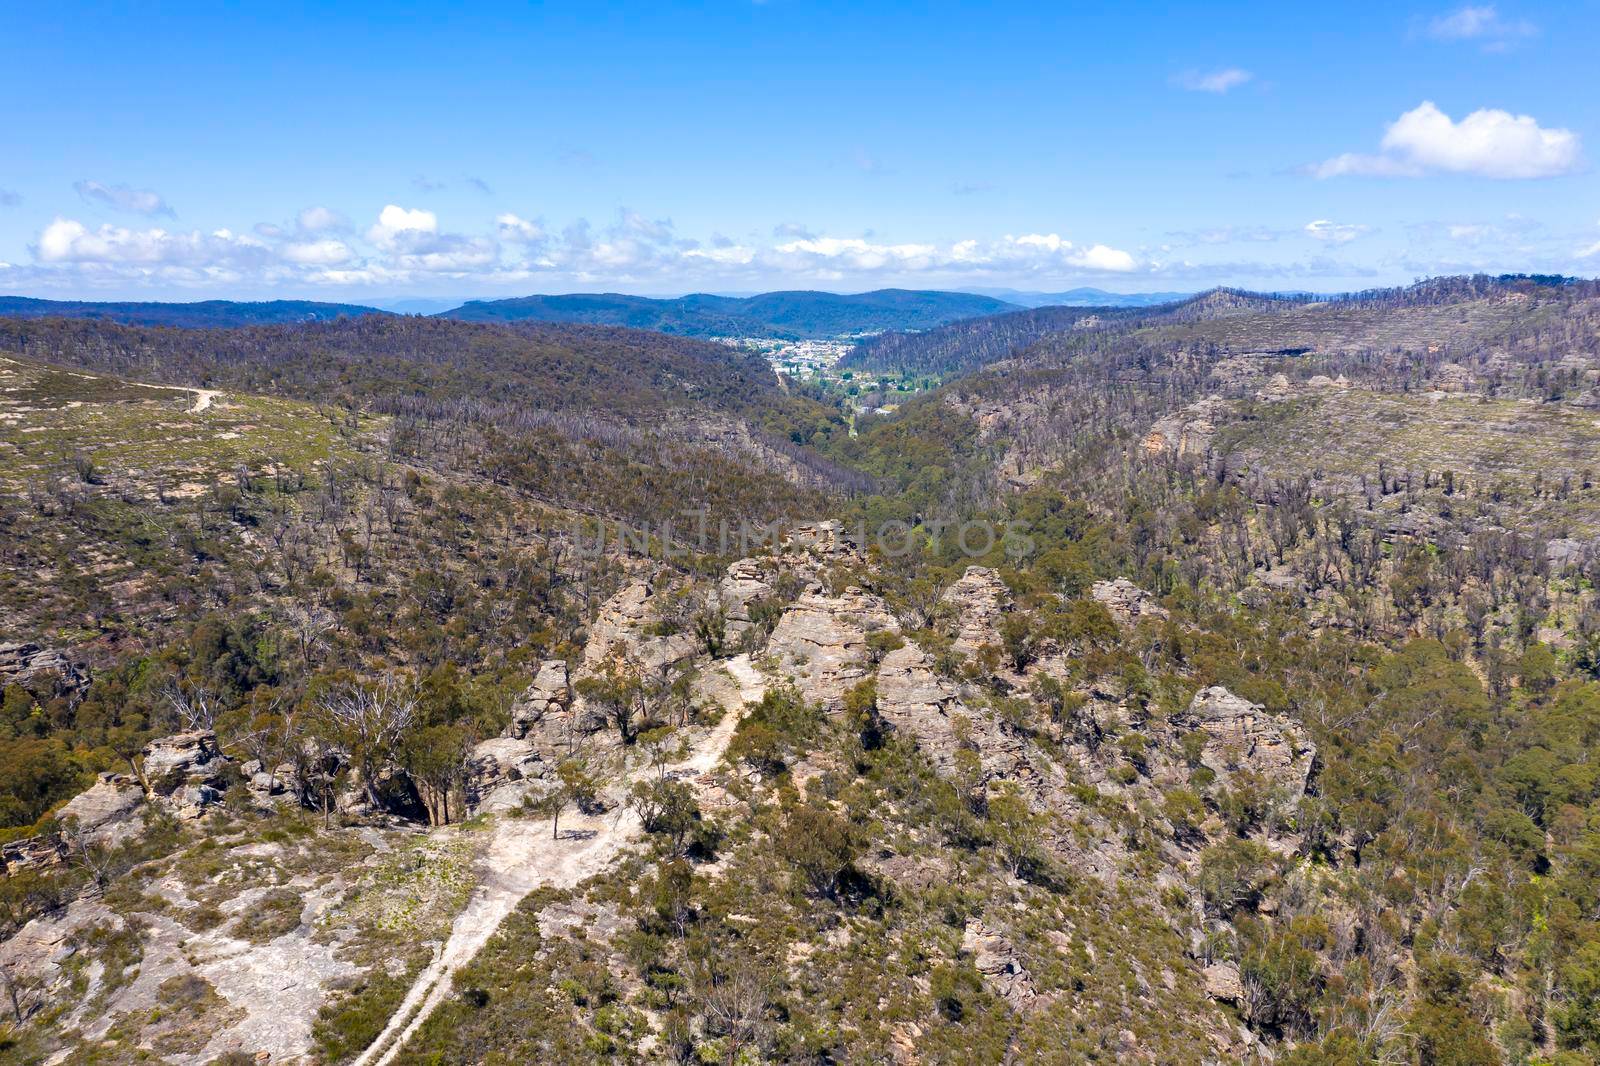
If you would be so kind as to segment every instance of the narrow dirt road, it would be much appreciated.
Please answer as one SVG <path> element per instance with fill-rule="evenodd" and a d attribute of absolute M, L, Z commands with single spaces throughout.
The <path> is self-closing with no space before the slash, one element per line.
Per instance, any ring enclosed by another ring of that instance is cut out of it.
<path fill-rule="evenodd" d="M 539 887 L 568 888 L 606 869 L 624 849 L 640 839 L 641 829 L 636 813 L 624 806 L 599 817 L 564 816 L 559 839 L 553 839 L 549 819 L 500 819 L 491 830 L 493 835 L 481 859 L 482 879 L 452 927 L 449 938 L 430 965 L 423 970 L 384 1029 L 352 1066 L 388 1066 L 452 990 L 454 974 L 477 954 L 522 899 Z M 725 752 L 745 708 L 763 697 L 766 682 L 745 654 L 721 664 L 735 682 L 716 693 L 727 713 L 707 734 L 697 740 L 690 755 L 667 770 L 694 787 L 696 778 L 715 767 Z"/>

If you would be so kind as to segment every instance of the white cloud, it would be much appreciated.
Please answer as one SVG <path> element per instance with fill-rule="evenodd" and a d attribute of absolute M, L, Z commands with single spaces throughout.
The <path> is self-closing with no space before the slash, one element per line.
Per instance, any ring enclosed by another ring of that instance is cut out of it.
<path fill-rule="evenodd" d="M 317 233 L 328 230 L 348 228 L 349 222 L 339 213 L 323 206 L 313 206 L 302 210 L 297 217 L 298 228 L 306 233 Z"/>
<path fill-rule="evenodd" d="M 174 214 L 161 195 L 151 190 L 133 188 L 123 184 L 110 185 L 97 181 L 83 180 L 76 183 L 74 187 L 81 197 L 87 201 L 102 203 L 119 210 L 152 216 L 161 215 L 170 216 Z"/>
<path fill-rule="evenodd" d="M 1437 40 L 1482 42 L 1486 50 L 1495 51 L 1503 50 L 1515 41 L 1537 35 L 1539 29 L 1528 20 L 1503 18 L 1494 4 L 1484 5 L 1468 5 L 1429 20 L 1426 29 L 1427 35 Z"/>
<path fill-rule="evenodd" d="M 342 240 L 330 239 L 288 243 L 279 250 L 282 257 L 289 262 L 304 265 L 332 266 L 348 262 L 353 256 L 353 252 Z"/>
<path fill-rule="evenodd" d="M 708 248 L 687 249 L 683 254 L 686 259 L 699 259 L 722 265 L 731 265 L 746 266 L 755 261 L 756 250 L 740 245 L 735 244 Z"/>
<path fill-rule="evenodd" d="M 1590 258 L 1600 254 L 1600 240 L 1576 252 L 1575 257 L 1581 259 Z"/>
<path fill-rule="evenodd" d="M 1121 273 L 1135 270 L 1138 264 L 1130 253 L 1101 244 L 1096 244 L 1069 258 L 1070 262 L 1088 269 Z"/>
<path fill-rule="evenodd" d="M 382 248 L 394 248 L 404 241 L 414 239 L 418 235 L 437 233 L 438 227 L 437 216 L 432 212 L 421 209 L 406 209 L 390 203 L 381 210 L 377 221 L 367 232 L 368 241 Z"/>
<path fill-rule="evenodd" d="M 546 235 L 543 229 L 537 222 L 526 220 L 513 213 L 506 212 L 496 216 L 495 222 L 501 239 L 526 243 L 534 243 L 544 239 Z"/>
<path fill-rule="evenodd" d="M 1072 269 L 1099 272 L 1124 273 L 1137 269 L 1138 263 L 1131 253 L 1099 243 L 1083 249 L 1056 233 L 1008 235 L 997 241 L 961 240 L 945 246 L 929 243 L 886 244 L 858 238 L 816 237 L 800 239 L 777 245 L 772 251 L 785 266 L 826 265 L 829 269 L 871 273 L 897 270 L 909 272 L 965 271 L 1000 272 L 1045 272 Z"/>
<path fill-rule="evenodd" d="M 224 228 L 205 235 L 198 231 L 175 233 L 159 228 L 137 230 L 107 224 L 91 230 L 79 221 L 57 218 L 44 228 L 35 249 L 36 256 L 41 262 L 118 265 L 131 264 L 206 267 L 219 265 L 242 256 L 254 258 L 266 249 L 264 245 L 250 237 L 236 236 Z"/>
<path fill-rule="evenodd" d="M 1457 173 L 1504 179 L 1540 178 L 1572 173 L 1581 165 L 1581 140 L 1571 129 L 1541 127 L 1532 116 L 1512 114 L 1500 109 L 1479 109 L 1456 122 L 1430 101 L 1425 101 L 1390 124 L 1381 143 L 1381 155 L 1344 154 L 1308 168 L 1319 179 L 1345 175 L 1395 176 L 1419 176 L 1431 173 Z"/>
<path fill-rule="evenodd" d="M 1187 90 L 1217 94 L 1223 94 L 1252 80 L 1254 74 L 1241 68 L 1231 67 L 1208 72 L 1194 70 L 1186 71 L 1174 76 L 1173 80 L 1176 85 Z"/>
<path fill-rule="evenodd" d="M 1369 227 L 1365 225 L 1340 223 L 1324 219 L 1310 222 L 1303 228 L 1307 235 L 1317 240 L 1337 245 L 1341 245 L 1354 240 L 1368 232 Z"/>
<path fill-rule="evenodd" d="M 74 277 L 85 284 L 168 282 L 192 287 L 247 279 L 266 287 L 298 284 L 352 288 L 425 284 L 432 278 L 470 278 L 484 286 L 563 285 L 653 289 L 725 285 L 756 288 L 776 281 L 825 284 L 950 283 L 960 279 L 1059 279 L 1129 274 L 1147 267 L 1133 252 L 1096 242 L 1079 244 L 1055 232 L 1033 232 L 990 238 L 968 237 L 947 242 L 809 233 L 796 226 L 780 226 L 769 236 L 712 234 L 703 241 L 678 235 L 672 224 L 625 208 L 604 228 L 579 219 L 559 231 L 507 211 L 494 216 L 486 233 L 443 232 L 438 215 L 389 203 L 365 232 L 352 232 L 348 222 L 327 208 L 308 208 L 290 225 L 259 224 L 243 236 L 228 230 L 176 232 L 161 228 L 131 228 L 58 218 L 44 228 L 32 248 L 36 271 L 62 285 Z"/>

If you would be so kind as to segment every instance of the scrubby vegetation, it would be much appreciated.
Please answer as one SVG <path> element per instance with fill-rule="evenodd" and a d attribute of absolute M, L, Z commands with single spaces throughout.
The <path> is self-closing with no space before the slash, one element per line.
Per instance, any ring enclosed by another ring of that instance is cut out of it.
<path fill-rule="evenodd" d="M 512 705 L 546 661 L 572 667 L 572 692 L 599 719 L 589 749 L 552 754 L 548 791 L 518 809 L 553 847 L 629 817 L 639 836 L 597 875 L 528 894 L 398 1054 L 398 1061 L 1153 1061 L 1570 1065 L 1600 1058 L 1600 548 L 1600 504 L 1588 465 L 1600 347 L 1593 287 L 1544 279 L 1463 279 L 1325 304 L 1217 293 L 1181 305 L 1042 327 L 1001 361 L 854 428 L 819 400 L 786 393 L 736 353 L 634 333 L 382 320 L 180 336 L 80 322 L 12 325 L 1 438 L 9 574 L 0 590 L 18 637 L 68 651 L 87 676 L 18 676 L 0 707 L 0 814 L 12 838 L 32 836 L 99 771 L 134 772 L 146 741 L 188 726 L 213 729 L 238 760 L 293 768 L 287 801 L 263 814 L 240 780 L 202 822 L 157 822 L 125 848 L 76 848 L 67 863 L 0 881 L 3 932 L 93 896 L 116 918 L 83 931 L 82 994 L 107 996 L 153 942 L 140 922 L 258 946 L 334 937 L 345 973 L 322 1001 L 312 1038 L 324 1062 L 350 1061 L 374 1040 L 477 882 L 465 755 L 485 739 L 519 737 Z M 726 550 L 582 553 L 569 521 L 658 523 L 686 506 L 725 515 L 838 517 L 852 546 L 775 566 Z M 128 1047 L 175 1055 L 196 1037 L 163 1015 L 112 1033 Z M 72 1018 L 63 1004 L 15 1020 L 10 1048 L 30 1062 L 58 1047 L 39 1034 Z M 158 986 L 158 1011 L 226 1012 L 226 996 L 190 981 Z M 764 687 L 735 713 L 718 704 L 714 675 L 735 657 Z M 214 413 L 104 374 L 225 389 Z M 724 740 L 722 761 L 674 774 L 690 736 Z M 990 364 L 1001 329 L 940 370 Z M 622 587 L 638 591 L 628 629 L 601 608 Z M 717 599 L 726 582 L 760 586 L 748 600 Z M 1222 750 L 1236 729 L 1259 742 L 1247 753 Z"/>

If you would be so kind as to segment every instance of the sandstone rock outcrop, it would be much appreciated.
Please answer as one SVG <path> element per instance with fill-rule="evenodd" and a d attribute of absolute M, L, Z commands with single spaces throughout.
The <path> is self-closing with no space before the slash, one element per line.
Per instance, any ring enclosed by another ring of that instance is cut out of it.
<path fill-rule="evenodd" d="M 1153 595 L 1126 578 L 1120 577 L 1113 580 L 1095 582 L 1091 589 L 1092 597 L 1107 608 L 1119 624 L 1130 625 L 1145 617 L 1165 618 L 1169 613 L 1157 603 Z"/>
<path fill-rule="evenodd" d="M 758 627 L 752 616 L 752 609 L 755 604 L 773 594 L 770 569 L 758 559 L 740 559 L 729 566 L 714 595 L 715 605 L 723 611 L 725 620 L 725 640 L 730 645 L 737 645 Z"/>
<path fill-rule="evenodd" d="M 0 845 L 0 874 L 10 874 L 18 870 L 46 868 L 65 861 L 68 853 L 66 842 L 56 834 L 23 838 Z"/>
<path fill-rule="evenodd" d="M 628 585 L 605 603 L 589 631 L 582 667 L 585 672 L 595 669 L 607 660 L 619 655 L 643 671 L 656 671 L 692 658 L 698 650 L 698 641 L 692 632 L 682 631 L 663 634 L 651 631 L 663 621 L 657 609 L 657 594 L 649 583 L 639 581 Z"/>
<path fill-rule="evenodd" d="M 845 691 L 871 675 L 869 635 L 879 631 L 898 632 L 898 622 L 880 598 L 852 585 L 837 597 L 827 596 L 820 585 L 813 585 L 782 614 L 768 642 L 768 653 L 776 658 L 782 671 L 794 675 L 807 699 L 820 702 L 829 709 L 838 709 Z"/>
<path fill-rule="evenodd" d="M 998 572 L 989 567 L 969 566 L 961 578 L 944 593 L 942 601 L 950 610 L 954 620 L 955 636 L 952 649 L 961 655 L 971 656 L 984 646 L 1000 643 L 999 622 L 1010 606 L 1010 592 Z"/>
<path fill-rule="evenodd" d="M 562 660 L 548 660 L 542 663 L 534 681 L 513 703 L 507 735 L 516 740 L 529 739 L 543 754 L 552 755 L 570 746 L 572 692 L 567 664 Z"/>
<path fill-rule="evenodd" d="M 926 653 L 914 644 L 908 643 L 887 653 L 879 665 L 876 680 L 878 714 L 890 728 L 909 735 L 937 766 L 946 770 L 952 765 L 957 742 L 952 716 L 962 712 L 961 702 L 954 688 L 934 671 Z"/>
<path fill-rule="evenodd" d="M 209 730 L 192 730 L 153 740 L 144 749 L 142 763 L 144 776 L 152 794 L 162 798 L 180 818 L 190 819 L 198 817 L 222 799 L 223 774 L 230 760 L 221 752 L 215 733 Z"/>
<path fill-rule="evenodd" d="M 58 811 L 58 818 L 65 824 L 71 824 L 75 835 L 84 843 L 97 846 L 116 846 L 135 836 L 141 827 L 137 814 L 146 801 L 146 795 L 137 782 L 126 775 L 102 773 L 91 787 L 73 798 Z"/>
<path fill-rule="evenodd" d="M 1272 376 L 1264 386 L 1255 392 L 1255 400 L 1262 402 L 1279 402 L 1293 398 L 1296 393 L 1286 374 L 1278 373 Z"/>
<path fill-rule="evenodd" d="M 477 813 L 511 810 L 521 806 L 524 799 L 543 790 L 540 782 L 549 766 L 529 740 L 501 737 L 480 742 L 472 750 L 466 761 L 466 798 L 469 809 Z"/>
<path fill-rule="evenodd" d="M 0 643 L 0 687 L 10 684 L 18 684 L 38 695 L 55 694 L 75 695 L 87 688 L 90 678 L 87 666 L 71 661 L 63 652 L 53 649 L 46 649 L 33 642 Z M 48 693 L 34 691 L 45 687 L 46 681 L 54 691 Z"/>
<path fill-rule="evenodd" d="M 1005 937 L 991 930 L 980 921 L 969 921 L 964 930 L 961 948 L 963 952 L 972 956 L 973 964 L 987 987 L 1014 1008 L 1025 1007 L 1036 998 L 1034 983 L 1013 943 Z"/>
<path fill-rule="evenodd" d="M 1199 761 L 1217 775 L 1218 782 L 1225 785 L 1242 773 L 1253 773 L 1265 779 L 1290 805 L 1304 797 L 1314 767 L 1317 750 L 1300 726 L 1234 694 L 1219 685 L 1197 692 L 1186 713 L 1186 720 L 1207 736 Z"/>
<path fill-rule="evenodd" d="M 1216 433 L 1218 423 L 1230 409 L 1226 402 L 1216 398 L 1208 397 L 1189 405 L 1180 412 L 1156 421 L 1141 441 L 1141 449 L 1148 455 L 1204 458 Z"/>

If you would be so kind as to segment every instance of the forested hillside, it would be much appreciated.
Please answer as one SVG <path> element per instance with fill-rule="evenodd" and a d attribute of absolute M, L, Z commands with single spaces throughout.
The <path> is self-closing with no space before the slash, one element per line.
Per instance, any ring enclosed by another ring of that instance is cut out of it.
<path fill-rule="evenodd" d="M 297 300 L 246 302 L 216 300 L 187 303 L 62 301 L 17 297 L 0 297 L 0 318 L 80 318 L 137 325 L 206 328 L 221 328 L 263 324 L 328 321 L 342 317 L 387 314 L 375 308 L 365 306 Z"/>
<path fill-rule="evenodd" d="M 1218 291 L 1154 310 L 1016 313 L 878 343 L 954 380 L 887 413 L 854 418 L 723 345 L 617 328 L 366 318 L 319 325 L 178 331 L 63 320 L 0 323 L 0 522 L 4 526 L 0 962 L 13 1011 L 0 1045 L 15 1061 L 325 1062 L 1147 1062 L 1574 1066 L 1600 1059 L 1600 357 L 1600 289 L 1563 278 L 1451 278 L 1333 301 Z M 753 540 L 693 536 L 706 522 L 763 523 Z"/>
<path fill-rule="evenodd" d="M 861 332 L 926 329 L 955 320 L 1007 311 L 1013 306 L 995 298 L 963 293 L 913 291 L 890 289 L 851 295 L 806 291 L 765 293 L 747 298 L 696 294 L 673 299 L 656 299 L 618 294 L 572 294 L 469 302 L 443 316 L 468 321 L 531 321 L 592 323 L 624 326 L 692 336 L 733 336 L 787 338 L 823 338 Z"/>

